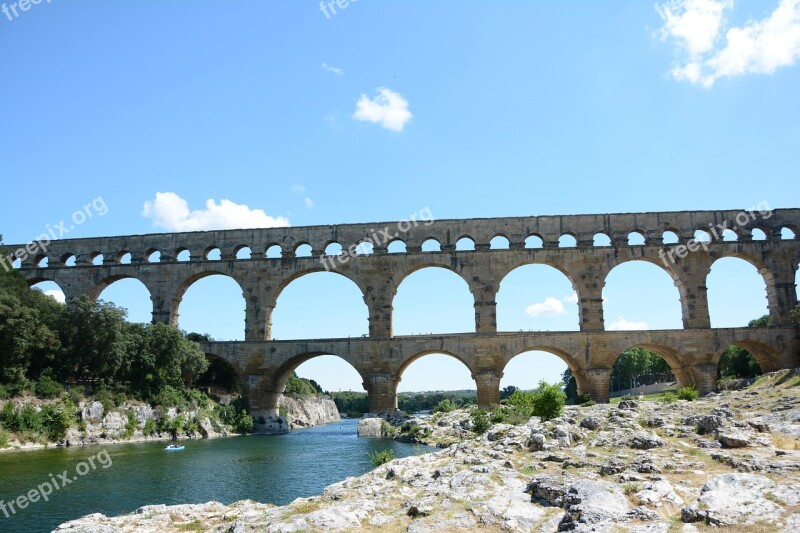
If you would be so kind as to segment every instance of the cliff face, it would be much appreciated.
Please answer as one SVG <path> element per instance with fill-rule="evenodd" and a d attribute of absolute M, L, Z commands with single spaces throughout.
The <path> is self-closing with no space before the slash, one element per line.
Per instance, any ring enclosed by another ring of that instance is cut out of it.
<path fill-rule="evenodd" d="M 282 413 L 285 411 L 289 429 L 308 427 L 332 422 L 336 422 L 340 420 L 339 412 L 333 400 L 327 397 L 321 396 L 291 396 L 283 395 L 279 401 L 279 407 Z"/>

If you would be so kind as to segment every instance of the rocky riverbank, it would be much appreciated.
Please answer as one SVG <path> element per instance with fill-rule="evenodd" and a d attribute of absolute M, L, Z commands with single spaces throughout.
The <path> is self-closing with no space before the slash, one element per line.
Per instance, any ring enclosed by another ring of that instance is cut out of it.
<path fill-rule="evenodd" d="M 143 507 L 131 515 L 109 518 L 96 514 L 60 526 L 58 532 L 255 531 L 326 531 L 335 530 L 442 531 L 462 530 L 515 531 L 624 531 L 637 532 L 704 531 L 717 526 L 735 526 L 735 531 L 800 531 L 800 374 L 785 371 L 763 378 L 746 390 L 722 392 L 693 402 L 622 401 L 618 404 L 566 408 L 561 417 L 545 422 L 533 418 L 521 425 L 496 424 L 481 436 L 474 433 L 468 410 L 409 421 L 416 439 L 447 447 L 439 451 L 392 461 L 364 475 L 331 485 L 318 497 L 300 499 L 282 507 L 248 501 L 234 503 Z"/>
<path fill-rule="evenodd" d="M 165 440 L 171 440 L 176 434 L 183 439 L 201 439 L 223 437 L 237 434 L 234 428 L 224 423 L 208 409 L 191 409 L 180 411 L 175 408 L 154 408 L 148 404 L 140 402 L 127 402 L 118 407 L 106 408 L 100 401 L 81 401 L 78 405 L 77 424 L 67 430 L 64 438 L 54 442 L 31 440 L 10 439 L 0 451 L 31 450 L 59 447 L 98 445 Z M 283 419 L 286 430 L 313 426 L 340 420 L 334 401 L 324 396 L 288 396 L 280 398 L 280 406 L 285 415 Z M 39 410 L 51 401 L 32 398 L 20 398 L 8 401 L 19 407 L 30 405 Z"/>

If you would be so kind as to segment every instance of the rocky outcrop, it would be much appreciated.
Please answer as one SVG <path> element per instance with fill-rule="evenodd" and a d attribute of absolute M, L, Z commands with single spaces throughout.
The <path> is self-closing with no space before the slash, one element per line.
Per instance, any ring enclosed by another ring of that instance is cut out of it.
<path fill-rule="evenodd" d="M 364 418 L 358 421 L 357 435 L 360 437 L 382 437 L 382 425 L 384 420 L 381 418 Z"/>
<path fill-rule="evenodd" d="M 146 507 L 131 515 L 112 518 L 94 515 L 63 525 L 58 532 L 153 532 L 195 529 L 202 531 L 342 531 L 365 529 L 400 531 L 589 531 L 649 532 L 692 531 L 727 525 L 733 530 L 793 532 L 800 530 L 800 454 L 795 436 L 800 422 L 800 387 L 723 392 L 701 400 L 666 403 L 648 401 L 566 408 L 560 417 L 546 422 L 535 417 L 520 425 L 496 424 L 481 436 L 472 431 L 471 411 L 465 409 L 407 421 L 421 440 L 444 448 L 436 452 L 394 460 L 365 474 L 330 486 L 318 497 L 299 499 L 282 508 L 248 501 L 230 505 L 214 504 Z M 723 447 L 731 433 L 747 442 L 747 447 Z"/>
<path fill-rule="evenodd" d="M 327 423 L 338 422 L 340 418 L 339 412 L 333 400 L 326 396 L 306 396 L 282 395 L 279 401 L 279 407 L 282 413 L 285 409 L 285 418 L 289 429 L 309 427 Z"/>

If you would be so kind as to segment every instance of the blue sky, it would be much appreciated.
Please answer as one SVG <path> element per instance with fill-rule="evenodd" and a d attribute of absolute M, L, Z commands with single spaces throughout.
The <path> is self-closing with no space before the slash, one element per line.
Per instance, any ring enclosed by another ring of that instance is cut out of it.
<path fill-rule="evenodd" d="M 0 97 L 4 101 L 0 135 L 0 172 L 6 195 L 0 228 L 6 242 L 26 242 L 95 198 L 102 197 L 109 211 L 76 227 L 68 236 L 76 237 L 273 224 L 305 225 L 401 219 L 428 206 L 436 218 L 672 210 L 746 208 L 766 200 L 771 207 L 797 207 L 800 160 L 800 70 L 800 3 L 796 0 L 629 2 L 387 2 L 360 0 L 325 16 L 318 2 L 182 2 L 172 1 L 44 2 L 0 13 Z M 366 330 L 366 314 L 359 295 L 341 277 L 305 277 L 280 299 L 274 323 L 276 338 L 359 335 Z M 497 300 L 500 329 L 576 329 L 577 312 L 567 280 L 541 267 L 505 280 Z M 611 275 L 605 293 L 607 326 L 667 328 L 681 325 L 676 289 L 664 272 L 637 263 Z M 400 287 L 396 308 L 396 332 L 471 330 L 473 313 L 466 286 L 445 272 L 425 270 Z M 712 325 L 741 325 L 766 311 L 763 282 L 749 265 L 727 259 L 714 266 L 709 283 Z M 181 308 L 181 326 L 226 339 L 242 335 L 241 297 L 225 278 L 209 278 L 192 287 Z M 400 389 L 474 388 L 467 371 L 452 359 L 429 356 L 410 366 Z M 529 386 L 542 378 L 553 381 L 565 366 L 554 356 L 533 353 L 513 362 L 502 383 Z M 331 389 L 361 389 L 356 372 L 332 357 L 308 362 L 299 370 Z M 132 320 L 148 320 L 148 295 L 132 281 L 113 285 L 101 296 L 130 308 Z M 330 302 L 349 302 L 331 314 Z"/>

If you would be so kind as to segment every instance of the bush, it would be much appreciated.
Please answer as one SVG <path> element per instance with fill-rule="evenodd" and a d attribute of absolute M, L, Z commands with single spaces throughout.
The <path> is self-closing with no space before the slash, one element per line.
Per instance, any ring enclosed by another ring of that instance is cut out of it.
<path fill-rule="evenodd" d="M 384 436 L 391 436 L 394 432 L 395 428 L 386 420 L 384 418 L 381 422 L 381 435 Z"/>
<path fill-rule="evenodd" d="M 136 414 L 133 410 L 129 409 L 126 411 L 127 417 L 126 427 L 125 429 L 124 438 L 128 439 L 132 438 L 137 428 L 138 422 Z"/>
<path fill-rule="evenodd" d="M 490 418 L 490 422 L 493 424 L 503 423 L 507 421 L 508 415 L 504 408 L 499 408 L 492 412 Z"/>
<path fill-rule="evenodd" d="M 63 386 L 56 381 L 49 375 L 43 374 L 35 384 L 34 389 L 36 397 L 48 399 L 57 397 L 64 391 Z"/>
<path fill-rule="evenodd" d="M 0 448 L 4 448 L 8 446 L 9 440 L 9 434 L 4 430 L 0 428 Z"/>
<path fill-rule="evenodd" d="M 580 407 L 587 407 L 591 406 L 596 405 L 596 402 L 594 400 L 590 399 L 580 404 Z"/>
<path fill-rule="evenodd" d="M 178 390 L 171 386 L 164 386 L 154 399 L 155 405 L 166 408 L 170 408 L 174 407 L 179 408 L 185 408 L 187 404 L 186 400 Z"/>
<path fill-rule="evenodd" d="M 438 413 L 440 412 L 445 413 L 453 411 L 458 407 L 450 398 L 446 398 L 433 407 L 432 412 L 434 413 Z"/>
<path fill-rule="evenodd" d="M 234 424 L 234 430 L 238 433 L 245 434 L 253 432 L 255 423 L 253 417 L 247 414 L 246 410 L 241 410 L 239 414 L 236 418 Z"/>
<path fill-rule="evenodd" d="M 39 414 L 41 430 L 51 442 L 56 442 L 63 439 L 66 435 L 67 430 L 71 427 L 73 420 L 73 413 L 69 406 L 63 405 L 48 404 L 43 406 Z"/>
<path fill-rule="evenodd" d="M 541 417 L 542 420 L 549 420 L 557 417 L 561 415 L 566 401 L 566 396 L 559 386 L 555 384 L 551 384 L 541 381 L 534 393 L 534 406 L 533 415 Z"/>
<path fill-rule="evenodd" d="M 69 398 L 73 403 L 78 404 L 83 398 L 85 394 L 85 387 L 81 385 L 77 385 L 69 388 L 68 393 Z"/>
<path fill-rule="evenodd" d="M 389 450 L 375 451 L 368 454 L 373 465 L 373 466 L 377 467 L 382 465 L 394 459 L 395 457 L 394 453 L 390 448 Z"/>
<path fill-rule="evenodd" d="M 0 385 L 0 399 L 4 399 L 8 398 L 9 394 L 6 388 L 1 384 Z"/>
<path fill-rule="evenodd" d="M 113 410 L 115 406 L 114 399 L 112 392 L 106 389 L 102 389 L 97 391 L 95 395 L 95 400 L 101 403 L 103 407 L 105 414 Z"/>
<path fill-rule="evenodd" d="M 486 412 L 482 410 L 476 410 L 471 417 L 473 425 L 472 431 L 479 435 L 485 433 L 492 425 L 488 416 Z"/>
<path fill-rule="evenodd" d="M 156 422 L 152 419 L 148 419 L 145 423 L 143 430 L 143 434 L 148 437 L 155 435 L 156 431 Z"/>
<path fill-rule="evenodd" d="M 679 399 L 691 401 L 695 400 L 699 398 L 699 392 L 692 386 L 685 386 L 678 389 L 677 394 L 677 398 Z"/>
<path fill-rule="evenodd" d="M 664 403 L 673 403 L 677 400 L 677 396 L 672 392 L 666 392 L 662 398 L 661 401 Z"/>

